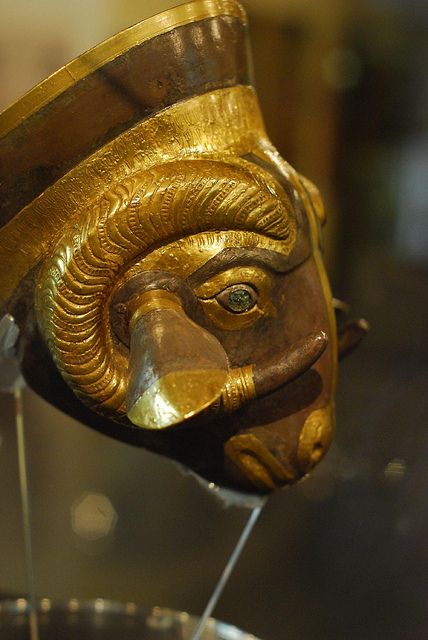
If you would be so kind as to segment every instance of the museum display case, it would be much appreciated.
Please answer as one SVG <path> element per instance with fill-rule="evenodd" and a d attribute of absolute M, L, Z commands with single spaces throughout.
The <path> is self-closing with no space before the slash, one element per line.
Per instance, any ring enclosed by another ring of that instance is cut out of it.
<path fill-rule="evenodd" d="M 222 595 L 215 615 L 263 638 L 280 639 L 286 632 L 310 639 L 321 621 L 320 636 L 375 637 L 379 629 L 391 628 L 388 602 L 402 602 L 412 630 L 424 628 L 417 602 L 386 588 L 388 572 L 382 558 L 396 552 L 395 570 L 407 585 L 409 566 L 421 566 L 418 543 L 406 562 L 407 539 L 424 529 L 396 501 L 417 482 L 423 430 L 417 416 L 424 404 L 414 401 L 425 376 L 412 346 L 424 352 L 417 310 L 410 316 L 411 336 L 401 332 L 395 343 L 415 375 L 412 390 L 390 354 L 392 317 L 399 327 L 404 310 L 388 315 L 387 277 L 397 284 L 398 272 L 378 245 L 375 231 L 387 206 L 370 217 L 375 188 L 357 191 L 361 162 L 376 176 L 374 154 L 364 156 L 368 123 L 355 112 L 355 101 L 366 97 L 368 72 L 353 15 L 338 4 L 318 20 L 310 8 L 263 14 L 247 3 L 260 90 L 255 89 L 248 40 L 248 20 L 243 6 L 232 0 L 201 0 L 170 9 L 118 33 L 50 76 L 1 115 L 1 332 L 2 434 L 0 453 L 4 458 L 5 549 L 0 626 L 4 632 L 52 638 L 60 627 L 63 637 L 231 638 L 257 637 L 208 618 Z M 374 341 L 346 364 L 339 389 L 337 442 L 334 438 L 337 359 L 351 352 L 368 330 L 367 322 L 354 318 L 350 304 L 332 296 L 325 269 L 327 259 L 335 291 L 376 322 Z M 375 574 L 373 600 L 382 599 L 382 616 L 373 615 L 363 627 L 344 611 L 370 610 L 370 582 L 360 566 Z M 413 309 L 423 308 L 423 268 L 416 273 L 408 266 L 400 272 L 415 290 Z M 400 432 L 389 408 L 393 399 L 408 406 L 405 423 L 413 422 L 413 437 Z M 414 251 L 415 243 L 397 213 L 395 249 Z M 363 544 L 384 536 L 388 543 L 376 562 Z M 222 591 L 246 543 L 238 573 Z M 277 71 L 284 53 L 288 82 Z M 419 175 L 404 164 L 401 176 Z M 345 575 L 356 576 L 352 592 Z M 355 48 L 339 48 L 342 37 Z M 354 545 L 362 559 L 351 560 Z M 325 209 L 315 182 L 327 199 Z"/>

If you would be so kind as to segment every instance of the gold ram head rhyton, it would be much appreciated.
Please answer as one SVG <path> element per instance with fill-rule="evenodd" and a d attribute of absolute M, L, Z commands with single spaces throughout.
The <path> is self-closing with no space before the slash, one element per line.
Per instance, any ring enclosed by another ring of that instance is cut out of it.
<path fill-rule="evenodd" d="M 171 10 L 128 29 L 60 70 L 0 116 L 3 206 L 1 213 L 0 254 L 5 270 L 0 293 L 4 313 L 11 313 L 20 327 L 22 370 L 30 386 L 54 405 L 97 430 L 177 459 L 210 481 L 249 492 L 266 492 L 293 482 L 307 473 L 325 454 L 333 433 L 337 345 L 333 303 L 321 256 L 320 235 L 325 213 L 317 189 L 284 161 L 267 138 L 248 71 L 245 12 L 235 0 L 201 0 Z M 363 325 L 348 325 L 342 341 L 347 350 L 358 340 Z"/>

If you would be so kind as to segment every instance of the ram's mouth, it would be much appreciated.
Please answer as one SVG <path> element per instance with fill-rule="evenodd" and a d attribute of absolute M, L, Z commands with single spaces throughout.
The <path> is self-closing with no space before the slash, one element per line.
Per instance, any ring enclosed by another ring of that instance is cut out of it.
<path fill-rule="evenodd" d="M 250 490 L 255 489 L 264 492 L 269 492 L 295 482 L 306 474 L 320 461 L 327 451 L 331 443 L 334 429 L 334 413 L 329 405 L 311 412 L 306 419 L 299 437 L 297 452 L 297 464 L 293 464 L 271 451 L 267 444 L 263 442 L 263 435 L 257 436 L 251 433 L 236 435 L 229 439 L 225 446 L 226 458 L 234 476 L 243 487 Z"/>
<path fill-rule="evenodd" d="M 295 481 L 296 477 L 296 470 L 278 460 L 268 449 L 258 437 L 252 434 L 243 434 L 232 437 L 225 445 L 225 453 L 233 473 L 244 487 L 264 492 L 269 492 Z"/>

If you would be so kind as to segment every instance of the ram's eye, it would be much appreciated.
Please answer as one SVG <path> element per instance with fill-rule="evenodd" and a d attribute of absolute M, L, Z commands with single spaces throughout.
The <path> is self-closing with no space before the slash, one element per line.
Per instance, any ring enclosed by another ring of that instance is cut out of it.
<path fill-rule="evenodd" d="M 244 284 L 236 284 L 225 289 L 216 296 L 217 301 L 226 309 L 231 312 L 238 314 L 246 312 L 253 308 L 257 301 L 257 293 L 251 286 Z"/>
<path fill-rule="evenodd" d="M 195 293 L 207 316 L 216 326 L 224 330 L 241 330 L 251 326 L 260 318 L 265 315 L 271 316 L 276 314 L 270 299 L 270 291 L 272 283 L 271 276 L 259 267 L 251 266 L 241 266 L 232 268 L 217 274 L 195 288 Z"/>

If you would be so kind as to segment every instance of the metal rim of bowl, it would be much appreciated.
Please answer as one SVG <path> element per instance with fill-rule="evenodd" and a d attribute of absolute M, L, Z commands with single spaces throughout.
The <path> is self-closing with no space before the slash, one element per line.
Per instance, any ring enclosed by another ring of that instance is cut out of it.
<path fill-rule="evenodd" d="M 95 616 L 105 614 L 121 615 L 144 619 L 147 627 L 158 630 L 168 630 L 174 625 L 180 625 L 184 630 L 196 628 L 199 617 L 164 607 L 155 607 L 148 609 L 133 602 L 120 603 L 100 598 L 93 600 L 81 600 L 73 598 L 64 601 L 47 598 L 43 598 L 37 601 L 37 609 L 39 616 L 48 617 L 50 612 L 62 612 L 70 614 L 94 614 Z M 206 632 L 215 633 L 218 640 L 261 640 L 252 634 L 242 631 L 236 627 L 210 617 L 206 624 Z M 29 614 L 30 605 L 28 600 L 24 598 L 0 600 L 0 619 Z"/>

